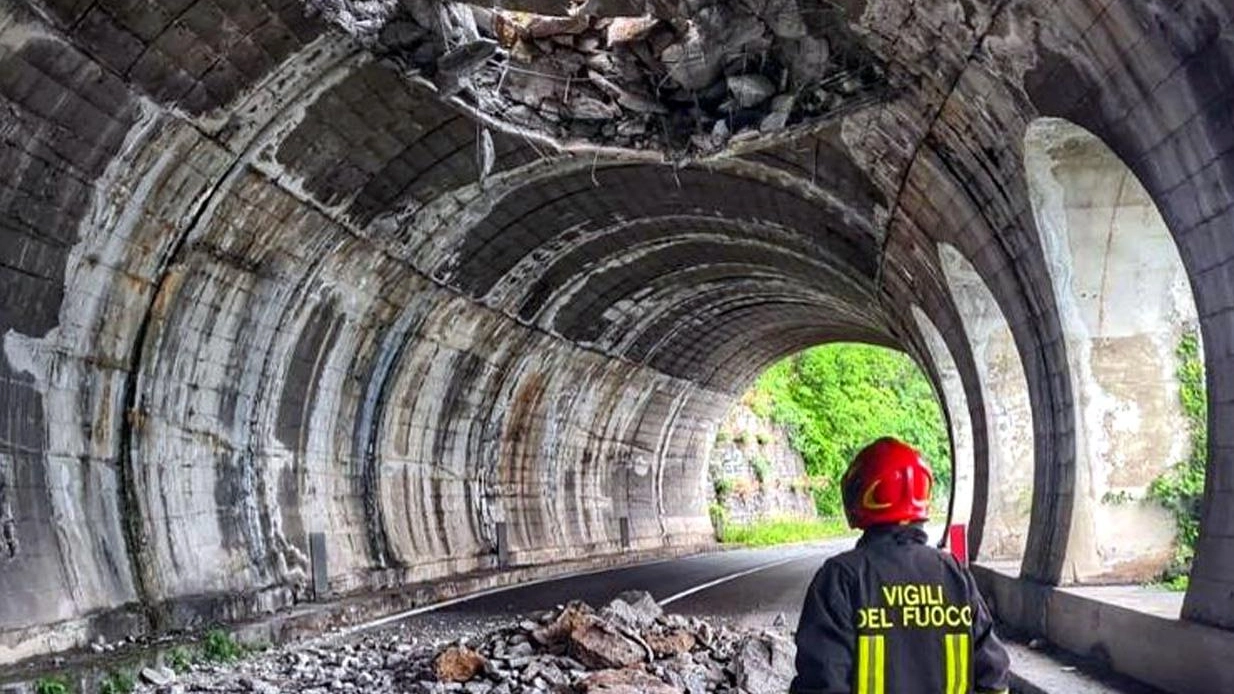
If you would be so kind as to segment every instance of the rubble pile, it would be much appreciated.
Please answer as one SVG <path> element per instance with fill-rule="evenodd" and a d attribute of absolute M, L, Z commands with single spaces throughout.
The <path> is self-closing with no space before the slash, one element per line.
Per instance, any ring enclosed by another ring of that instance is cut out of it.
<path fill-rule="evenodd" d="M 233 671 L 197 673 L 179 683 L 154 690 L 166 694 L 208 691 L 323 693 L 341 691 L 380 691 L 426 694 L 461 692 L 468 694 L 679 694 L 732 693 L 755 694 L 786 691 L 794 672 L 795 645 L 783 635 L 769 631 L 747 633 L 699 619 L 666 614 L 647 592 L 624 593 L 598 612 L 580 601 L 474 638 L 466 638 L 436 646 L 416 646 L 403 637 L 367 637 L 357 642 L 332 647 L 310 646 L 287 650 L 246 664 Z"/>
<path fill-rule="evenodd" d="M 307 0 L 331 20 L 362 40 L 373 52 L 411 74 L 431 79 L 443 94 L 456 95 L 487 116 L 514 129 L 535 133 L 566 145 L 575 142 L 641 151 L 655 150 L 678 160 L 720 153 L 734 142 L 778 134 L 793 126 L 824 120 L 882 97 L 888 90 L 884 67 L 852 32 L 845 10 L 825 0 L 627 0 L 597 0 L 559 5 L 551 0 L 519 5 L 560 15 L 422 0 L 363 2 L 356 0 Z"/>

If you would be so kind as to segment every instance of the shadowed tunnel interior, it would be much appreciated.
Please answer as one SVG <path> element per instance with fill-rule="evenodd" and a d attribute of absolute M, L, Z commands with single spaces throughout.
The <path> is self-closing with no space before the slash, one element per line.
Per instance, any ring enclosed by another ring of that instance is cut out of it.
<path fill-rule="evenodd" d="M 527 564 L 708 543 L 706 463 L 716 424 L 747 384 L 775 359 L 830 340 L 862 341 L 905 349 L 936 381 L 972 471 L 972 545 L 981 547 L 991 493 L 991 413 L 1005 406 L 970 338 L 976 329 L 956 277 L 964 275 L 993 299 L 1021 368 L 1032 461 L 1021 573 L 1031 582 L 1058 584 L 1079 549 L 1069 539 L 1077 496 L 1076 396 L 1067 338 L 1025 171 L 1025 134 L 1042 116 L 1063 119 L 1088 131 L 1131 169 L 1161 213 L 1189 279 L 1203 336 L 1209 391 L 1209 469 L 1202 533 L 1184 619 L 1234 629 L 1234 262 L 1234 8 L 1222 1 L 818 0 L 841 24 L 792 36 L 801 45 L 835 30 L 878 77 L 833 111 L 813 111 L 711 150 L 661 152 L 613 142 L 554 113 L 508 123 L 486 106 L 481 77 L 461 92 L 428 79 L 341 18 L 352 4 L 276 0 L 0 0 L 0 336 L 0 663 L 84 645 L 100 634 L 152 631 L 249 617 L 310 599 L 310 533 L 326 534 L 330 590 L 346 596 L 496 567 L 499 523 L 507 532 L 512 563 Z"/>

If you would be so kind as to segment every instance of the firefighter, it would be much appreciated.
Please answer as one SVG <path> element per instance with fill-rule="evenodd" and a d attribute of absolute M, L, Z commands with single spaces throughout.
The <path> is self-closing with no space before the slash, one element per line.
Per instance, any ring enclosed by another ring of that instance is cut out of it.
<path fill-rule="evenodd" d="M 1009 686 L 1009 657 L 992 630 L 992 619 L 969 571 L 949 554 L 927 545 L 923 523 L 927 520 L 933 475 L 918 451 L 896 439 L 885 438 L 872 443 L 856 456 L 842 480 L 843 501 L 850 526 L 865 531 L 855 549 L 828 559 L 815 576 L 807 592 L 797 632 L 796 676 L 791 685 L 791 694 L 956 694 L 1006 692 Z"/>

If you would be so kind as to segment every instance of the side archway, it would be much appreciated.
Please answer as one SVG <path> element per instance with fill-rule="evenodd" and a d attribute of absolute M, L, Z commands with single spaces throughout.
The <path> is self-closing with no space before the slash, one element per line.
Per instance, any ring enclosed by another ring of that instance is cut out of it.
<path fill-rule="evenodd" d="M 1177 246 L 1148 193 L 1124 162 L 1094 134 L 1063 119 L 1041 118 L 1031 124 L 1025 137 L 1025 162 L 1029 192 L 1064 331 L 1075 401 L 1077 456 L 1076 500 L 1064 579 L 1073 582 L 1141 581 L 1157 577 L 1173 558 L 1174 523 L 1162 507 L 1146 499 L 1148 487 L 1164 470 L 1188 456 L 1191 432 L 1179 396 L 1179 347 L 1185 337 L 1197 333 L 1197 311 Z"/>
<path fill-rule="evenodd" d="M 918 306 L 912 306 L 912 313 L 938 378 L 938 388 L 949 429 L 952 458 L 952 486 L 950 506 L 948 510 L 949 523 L 969 525 L 973 519 L 976 476 L 976 462 L 973 430 L 968 401 L 959 369 L 941 333 L 925 313 Z"/>
<path fill-rule="evenodd" d="M 939 259 L 949 288 L 963 324 L 976 367 L 983 400 L 986 404 L 987 430 L 989 434 L 988 470 L 985 488 L 986 508 L 980 545 L 984 560 L 1018 561 L 1024 557 L 1033 501 L 1034 467 L 1034 442 L 1032 408 L 1025 371 L 1009 324 L 989 287 L 966 257 L 955 246 L 939 244 Z"/>

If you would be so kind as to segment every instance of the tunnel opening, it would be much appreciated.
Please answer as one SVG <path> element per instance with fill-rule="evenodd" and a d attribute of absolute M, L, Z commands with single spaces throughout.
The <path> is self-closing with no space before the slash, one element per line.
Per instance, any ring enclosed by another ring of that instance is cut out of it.
<path fill-rule="evenodd" d="M 1202 439 L 1207 417 L 1202 391 L 1203 375 L 1196 303 L 1176 244 L 1152 199 L 1129 167 L 1095 135 L 1064 119 L 1044 118 L 1032 122 L 1025 136 L 1025 164 L 1031 202 L 1061 317 L 1075 399 L 1076 455 L 1076 500 L 1069 543 L 1066 580 L 1078 583 L 1139 582 L 1184 574 L 1194 551 L 1195 530 L 1186 533 L 1188 515 L 1198 516 L 1198 482 L 1187 480 L 1193 500 L 1165 499 L 1177 507 L 1194 504 L 1194 510 L 1180 510 L 1182 535 L 1162 498 L 1189 492 L 1170 487 L 1176 468 L 1203 470 L 1207 451 Z"/>
<path fill-rule="evenodd" d="M 822 519 L 815 526 L 820 537 L 846 531 L 839 481 L 857 451 L 878 438 L 892 435 L 918 448 L 935 472 L 931 522 L 944 522 L 951 512 L 955 462 L 946 411 L 929 374 L 905 351 L 868 343 L 834 342 L 805 349 L 776 361 L 758 375 L 718 424 L 709 460 L 709 476 L 713 491 L 712 519 L 722 540 L 730 540 L 736 527 L 772 525 L 786 517 L 804 520 Z M 747 528 L 739 536 L 745 540 L 752 532 Z M 790 539 L 809 539 L 804 532 Z"/>

